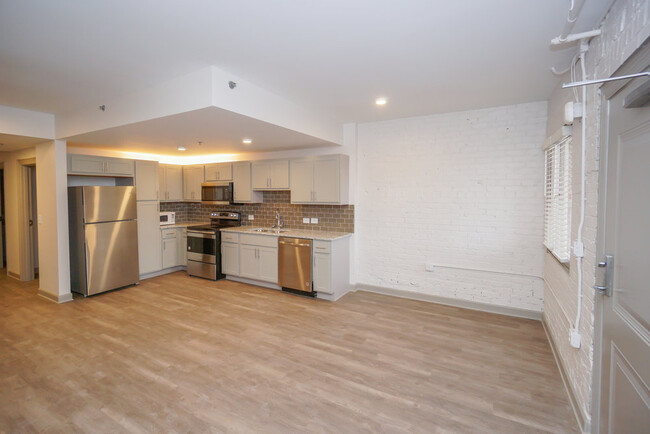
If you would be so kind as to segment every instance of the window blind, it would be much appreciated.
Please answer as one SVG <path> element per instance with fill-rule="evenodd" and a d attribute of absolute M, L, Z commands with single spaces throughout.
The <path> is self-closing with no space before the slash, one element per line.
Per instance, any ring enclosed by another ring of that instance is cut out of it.
<path fill-rule="evenodd" d="M 556 142 L 545 150 L 545 197 L 544 232 L 544 244 L 560 262 L 567 263 L 570 257 L 570 184 L 571 163 L 570 156 L 571 136 L 566 136 Z"/>

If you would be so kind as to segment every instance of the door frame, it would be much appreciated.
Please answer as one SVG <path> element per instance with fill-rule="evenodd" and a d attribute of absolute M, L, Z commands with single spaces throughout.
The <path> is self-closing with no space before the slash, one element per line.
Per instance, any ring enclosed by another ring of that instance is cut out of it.
<path fill-rule="evenodd" d="M 609 118 L 608 101 L 612 98 L 628 84 L 630 80 L 618 80 L 603 84 L 599 90 L 599 96 L 601 107 L 600 114 L 599 163 L 598 210 L 596 241 L 596 263 L 605 255 L 606 195 L 607 187 L 607 165 L 609 145 Z M 603 296 L 595 293 L 594 303 L 593 359 L 594 363 L 592 372 L 591 421 L 591 432 L 600 433 L 601 399 L 601 382 L 603 349 L 602 348 L 603 326 Z M 644 70 L 650 66 L 650 37 L 610 76 L 611 77 L 632 74 Z"/>
<path fill-rule="evenodd" d="M 25 281 L 35 280 L 34 263 L 35 265 L 34 256 L 38 252 L 34 252 L 34 244 L 30 229 L 29 220 L 30 199 L 31 171 L 36 169 L 36 158 L 29 158 L 27 159 L 18 160 L 20 171 L 20 197 L 19 218 L 19 244 L 20 266 L 20 280 Z M 36 222 L 33 222 L 36 232 L 38 229 Z"/>

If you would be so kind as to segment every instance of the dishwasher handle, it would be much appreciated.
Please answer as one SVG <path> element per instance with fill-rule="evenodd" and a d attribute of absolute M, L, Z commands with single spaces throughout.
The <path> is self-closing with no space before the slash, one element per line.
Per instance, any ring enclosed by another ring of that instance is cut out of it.
<path fill-rule="evenodd" d="M 300 247 L 311 247 L 311 244 L 307 243 L 308 244 L 298 243 L 293 243 L 282 241 L 277 242 L 280 244 L 281 244 L 293 246 Z"/>

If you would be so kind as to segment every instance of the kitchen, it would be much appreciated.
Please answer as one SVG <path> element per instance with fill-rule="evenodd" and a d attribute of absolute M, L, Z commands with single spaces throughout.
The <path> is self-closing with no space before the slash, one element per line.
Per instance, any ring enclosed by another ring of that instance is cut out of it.
<path fill-rule="evenodd" d="M 628 183 L 646 154 L 606 152 L 612 146 L 640 147 L 619 117 L 644 112 L 644 85 L 649 32 L 647 3 L 630 0 L 472 3 L 436 5 L 425 2 L 332 2 L 311 4 L 248 2 L 181 5 L 163 0 L 155 9 L 126 4 L 3 2 L 0 15 L 0 60 L 8 65 L 0 85 L 0 166 L 4 180 L 6 268 L 0 275 L 0 391 L 0 430 L 159 431 L 506 431 L 597 432 L 628 424 L 644 425 L 644 399 L 607 397 L 611 380 L 628 396 L 640 391 L 644 346 L 625 347 L 605 326 L 622 308 L 634 317 L 645 303 L 618 303 L 630 294 L 645 297 L 635 279 L 623 292 L 616 277 L 641 270 L 636 244 L 609 260 L 610 233 L 602 229 L 623 219 L 621 241 L 641 239 L 643 207 L 621 195 L 620 215 L 603 208 L 611 182 Z M 122 206 L 108 207 L 102 191 L 124 192 Z M 606 176 L 617 155 L 627 167 L 620 179 Z M 92 219 L 110 208 L 113 215 Z"/>

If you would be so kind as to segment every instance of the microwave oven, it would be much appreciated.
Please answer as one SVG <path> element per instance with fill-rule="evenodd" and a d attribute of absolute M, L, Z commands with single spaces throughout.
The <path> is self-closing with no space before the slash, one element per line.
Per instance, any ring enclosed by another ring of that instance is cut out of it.
<path fill-rule="evenodd" d="M 234 191 L 232 182 L 206 182 L 201 184 L 201 201 L 207 204 L 228 205 L 234 203 Z"/>
<path fill-rule="evenodd" d="M 160 212 L 160 225 L 170 225 L 175 224 L 175 212 Z"/>

